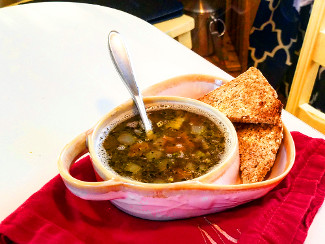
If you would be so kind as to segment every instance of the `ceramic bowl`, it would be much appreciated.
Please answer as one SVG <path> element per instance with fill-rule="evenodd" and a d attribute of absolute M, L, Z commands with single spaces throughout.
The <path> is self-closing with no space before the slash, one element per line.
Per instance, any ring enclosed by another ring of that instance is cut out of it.
<path fill-rule="evenodd" d="M 246 184 L 241 184 L 238 172 L 238 166 L 233 166 L 237 171 L 232 173 L 231 167 L 224 171 L 222 177 L 213 182 L 205 181 L 189 181 L 180 183 L 162 184 L 153 184 L 137 183 L 126 181 L 122 181 L 120 177 L 114 176 L 107 172 L 105 173 L 97 169 L 93 160 L 95 170 L 98 175 L 98 179 L 105 179 L 101 182 L 83 182 L 73 178 L 69 173 L 69 169 L 74 160 L 87 151 L 85 140 L 90 140 L 94 130 L 90 130 L 80 135 L 66 146 L 62 152 L 59 159 L 59 167 L 60 173 L 66 185 L 74 194 L 85 199 L 90 199 L 103 200 L 110 199 L 112 203 L 122 210 L 132 215 L 146 219 L 157 220 L 166 220 L 192 217 L 222 211 L 256 199 L 265 195 L 282 181 L 290 171 L 294 163 L 295 157 L 295 149 L 293 140 L 290 133 L 284 124 L 284 135 L 282 143 L 279 149 L 275 163 L 267 177 L 261 182 Z M 156 84 L 143 92 L 144 96 L 181 96 L 195 99 L 214 89 L 227 81 L 223 81 L 215 77 L 203 75 L 188 75 L 178 77 Z M 107 176 L 112 177 L 107 180 Z M 232 182 L 227 183 L 227 180 Z"/>
<path fill-rule="evenodd" d="M 144 183 L 121 176 L 105 165 L 100 156 L 100 145 L 102 141 L 110 131 L 113 128 L 122 121 L 137 114 L 134 103 L 130 100 L 114 109 L 100 120 L 93 129 L 79 136 L 65 147 L 60 156 L 59 165 L 59 171 L 66 185 L 72 193 L 84 199 L 91 200 L 111 200 L 118 207 L 124 211 L 141 218 L 163 220 L 183 218 L 204 214 L 204 212 L 199 205 L 191 210 L 193 204 L 200 195 L 202 184 L 229 185 L 237 184 L 239 177 L 239 156 L 237 135 L 233 125 L 226 116 L 214 108 L 202 102 L 192 99 L 180 97 L 145 97 L 144 102 L 147 110 L 158 110 L 168 108 L 185 110 L 206 116 L 221 128 L 225 135 L 226 145 L 225 153 L 218 164 L 205 174 L 192 180 L 172 183 Z M 85 182 L 75 179 L 70 175 L 69 170 L 76 156 L 83 152 L 86 144 L 89 151 L 92 163 L 99 181 L 95 183 Z M 188 189 L 192 192 L 184 194 Z M 180 205 L 179 210 L 174 210 Z"/>

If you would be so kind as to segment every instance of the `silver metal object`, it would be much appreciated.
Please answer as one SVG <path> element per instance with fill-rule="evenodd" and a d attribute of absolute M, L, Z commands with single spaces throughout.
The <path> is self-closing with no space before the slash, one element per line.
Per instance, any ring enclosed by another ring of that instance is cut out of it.
<path fill-rule="evenodd" d="M 140 92 L 135 79 L 128 52 L 126 46 L 120 33 L 116 31 L 110 31 L 108 38 L 108 45 L 110 54 L 116 69 L 117 70 L 125 85 L 128 89 L 138 109 L 139 113 L 144 125 L 145 130 L 147 134 L 152 134 L 152 125 L 147 115 L 143 101 L 142 96 Z"/>
<path fill-rule="evenodd" d="M 219 51 L 218 41 L 224 34 L 226 30 L 226 26 L 222 19 L 218 17 L 217 11 L 225 1 L 215 0 L 180 0 L 183 4 L 184 8 L 184 13 L 194 18 L 195 24 L 195 28 L 191 31 L 192 43 L 192 50 L 202 56 L 209 56 Z"/>

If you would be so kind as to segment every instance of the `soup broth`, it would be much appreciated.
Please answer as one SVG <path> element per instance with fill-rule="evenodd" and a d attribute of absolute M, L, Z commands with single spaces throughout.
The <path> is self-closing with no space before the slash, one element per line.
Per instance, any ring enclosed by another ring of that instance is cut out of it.
<path fill-rule="evenodd" d="M 213 167 L 218 164 L 225 151 L 226 144 L 224 133 L 218 126 L 209 119 L 204 116 L 184 110 L 165 109 L 148 112 L 148 116 L 152 123 L 154 135 L 148 139 L 139 115 L 134 116 L 119 124 L 109 132 L 107 136 L 102 142 L 102 146 L 105 150 L 109 167 L 122 176 L 130 178 L 137 181 L 148 183 L 169 183 L 190 180 L 198 177 L 206 173 Z"/>

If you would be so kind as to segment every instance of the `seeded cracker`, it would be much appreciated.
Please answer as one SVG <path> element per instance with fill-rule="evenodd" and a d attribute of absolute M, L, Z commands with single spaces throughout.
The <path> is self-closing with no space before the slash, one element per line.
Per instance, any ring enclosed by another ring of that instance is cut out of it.
<path fill-rule="evenodd" d="M 276 157 L 277 152 L 282 140 L 283 135 L 282 132 L 283 129 L 282 124 L 278 125 L 261 124 L 239 123 L 234 123 L 237 132 L 239 144 L 239 150 L 241 165 L 240 163 L 241 176 L 243 183 L 252 183 L 262 181 L 273 165 Z"/>
<path fill-rule="evenodd" d="M 281 101 L 277 99 L 277 93 L 258 69 L 252 67 L 240 75 L 236 78 L 198 99 L 199 100 L 213 106 L 226 115 L 232 122 L 253 123 L 257 123 L 278 124 L 280 119 L 282 107 Z"/>
<path fill-rule="evenodd" d="M 237 132 L 239 144 L 240 164 L 241 178 L 243 183 L 252 183 L 262 181 L 273 166 L 276 158 L 276 155 L 282 141 L 283 135 L 283 127 L 281 119 L 282 104 L 278 97 L 276 92 L 258 69 L 251 67 L 245 72 L 227 83 L 198 99 L 216 108 L 227 116 L 234 124 Z"/>

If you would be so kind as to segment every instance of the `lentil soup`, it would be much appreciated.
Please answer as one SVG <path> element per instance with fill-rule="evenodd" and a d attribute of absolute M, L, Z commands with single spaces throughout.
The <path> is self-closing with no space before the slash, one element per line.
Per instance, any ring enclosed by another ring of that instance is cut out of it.
<path fill-rule="evenodd" d="M 148 116 L 152 123 L 154 135 L 148 139 L 139 115 L 129 118 L 115 126 L 108 134 L 102 142 L 102 146 L 105 150 L 108 166 L 121 176 L 145 183 L 170 183 L 189 180 L 196 178 L 206 173 L 212 168 L 218 164 L 225 152 L 226 144 L 224 132 L 214 123 L 207 117 L 188 111 L 176 109 L 162 109 L 148 112 Z"/>

